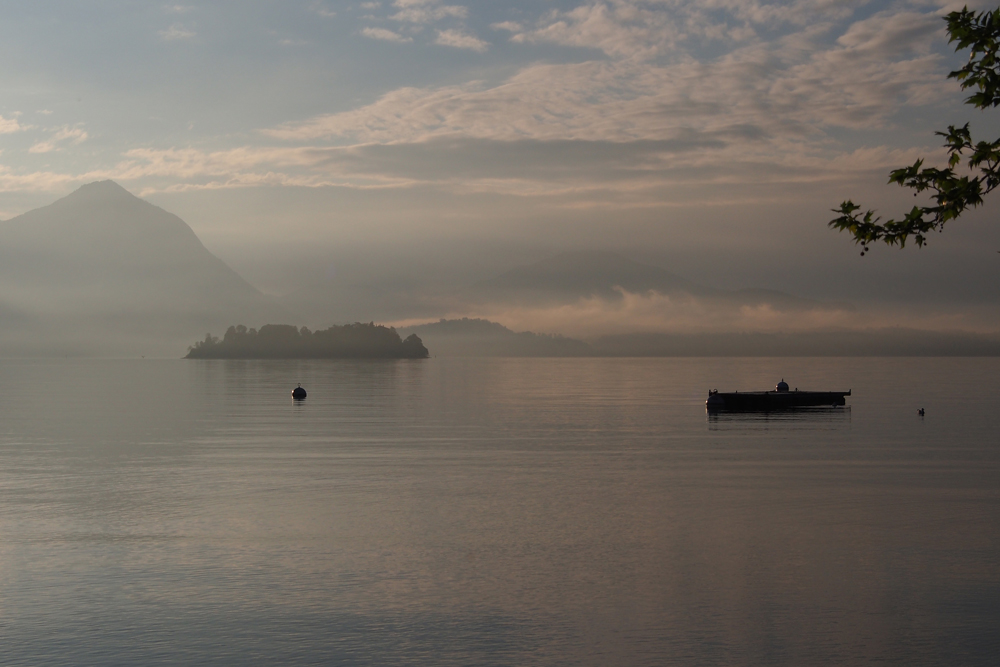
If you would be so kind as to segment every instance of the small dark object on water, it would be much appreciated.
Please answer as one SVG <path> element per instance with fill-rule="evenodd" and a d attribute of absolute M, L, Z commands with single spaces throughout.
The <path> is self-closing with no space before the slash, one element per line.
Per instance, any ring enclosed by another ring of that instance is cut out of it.
<path fill-rule="evenodd" d="M 918 415 L 922 417 L 925 415 L 925 410 L 922 408 L 921 407 L 918 411 Z"/>
<path fill-rule="evenodd" d="M 307 394 L 306 390 L 299 384 L 296 388 L 292 390 L 291 394 L 294 400 L 301 400 L 306 398 Z"/>
<path fill-rule="evenodd" d="M 706 406 L 710 412 L 723 411 L 768 411 L 807 407 L 842 406 L 846 404 L 846 397 L 851 395 L 851 391 L 809 391 L 789 390 L 789 386 L 782 378 L 773 391 L 741 392 L 723 393 L 716 390 L 710 390 Z"/>

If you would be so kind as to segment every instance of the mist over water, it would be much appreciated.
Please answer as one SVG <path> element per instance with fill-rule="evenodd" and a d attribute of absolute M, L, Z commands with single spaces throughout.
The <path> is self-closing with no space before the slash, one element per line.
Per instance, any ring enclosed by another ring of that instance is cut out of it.
<path fill-rule="evenodd" d="M 208 361 L 2 360 L 0 416 L 0 662 L 7 664 L 616 664 L 992 664 L 998 652 L 1000 481 L 995 410 L 1000 367 L 995 359 L 434 359 L 419 361 Z M 706 390 L 762 389 L 783 377 L 800 389 L 853 389 L 848 408 L 765 416 L 705 415 Z M 310 391 L 306 402 L 292 402 L 288 392 L 299 381 Z"/>
<path fill-rule="evenodd" d="M 565 250 L 531 261 L 532 251 L 507 247 L 489 262 L 476 261 L 484 246 L 470 243 L 461 254 L 445 242 L 428 255 L 430 240 L 398 249 L 398 256 L 346 244 L 337 253 L 350 255 L 350 262 L 326 255 L 319 239 L 306 254 L 277 249 L 263 265 L 277 261 L 293 263 L 296 287 L 282 294 L 264 294 L 206 248 L 184 220 L 137 197 L 110 179 L 87 184 L 55 202 L 0 223 L 0 357 L 180 357 L 195 342 L 239 324 L 252 328 L 278 324 L 320 329 L 356 322 L 375 322 L 403 328 L 451 320 L 487 319 L 512 329 L 593 341 L 615 335 L 614 351 L 591 350 L 596 354 L 672 356 L 692 353 L 670 344 L 652 344 L 641 336 L 763 333 L 800 335 L 793 354 L 824 355 L 829 347 L 808 336 L 846 332 L 861 335 L 863 345 L 848 344 L 848 354 L 996 355 L 997 310 L 986 301 L 947 298 L 947 309 L 932 295 L 906 305 L 819 300 L 795 293 L 804 283 L 798 277 L 775 290 L 740 281 L 737 288 L 719 288 L 680 276 L 657 263 L 640 262 L 608 249 Z M 774 355 L 765 344 L 747 346 L 717 338 L 696 355 Z M 493 353 L 540 355 L 539 345 L 495 346 Z M 492 344 L 473 334 L 465 346 L 479 351 Z M 908 344 L 914 335 L 928 339 L 916 347 Z M 573 354 L 584 354 L 586 346 L 576 340 Z M 546 352 L 565 357 L 567 349 Z M 993 280 L 968 283 L 989 286 Z"/>

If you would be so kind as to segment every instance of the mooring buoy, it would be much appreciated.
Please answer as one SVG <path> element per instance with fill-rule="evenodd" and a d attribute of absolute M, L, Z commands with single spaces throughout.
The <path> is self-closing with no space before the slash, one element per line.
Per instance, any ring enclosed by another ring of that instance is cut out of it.
<path fill-rule="evenodd" d="M 292 390 L 291 394 L 294 400 L 301 400 L 306 398 L 307 394 L 306 390 L 300 384 Z"/>

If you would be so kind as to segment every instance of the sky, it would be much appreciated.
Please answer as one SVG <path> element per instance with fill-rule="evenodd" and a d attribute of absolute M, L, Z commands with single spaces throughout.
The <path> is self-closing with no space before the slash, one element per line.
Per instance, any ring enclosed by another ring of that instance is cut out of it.
<path fill-rule="evenodd" d="M 999 114 L 962 105 L 965 96 L 946 75 L 967 57 L 948 46 L 942 17 L 961 3 L 796 0 L 450 2 L 446 0 L 158 3 L 113 1 L 69 2 L 0 2 L 0 218 L 7 219 L 65 195 L 85 183 L 108 178 L 186 220 L 209 248 L 266 293 L 284 294 L 334 274 L 359 282 L 396 281 L 433 285 L 473 282 L 565 250 L 609 249 L 719 288 L 763 287 L 815 298 L 878 304 L 882 312 L 963 328 L 1000 328 L 1000 232 L 995 201 L 952 225 L 922 250 L 878 248 L 863 259 L 848 237 L 826 228 L 832 209 L 849 197 L 890 217 L 913 206 L 910 194 L 886 183 L 888 171 L 922 158 L 942 160 L 936 130 L 971 121 L 974 136 L 993 139 L 1000 130 Z"/>

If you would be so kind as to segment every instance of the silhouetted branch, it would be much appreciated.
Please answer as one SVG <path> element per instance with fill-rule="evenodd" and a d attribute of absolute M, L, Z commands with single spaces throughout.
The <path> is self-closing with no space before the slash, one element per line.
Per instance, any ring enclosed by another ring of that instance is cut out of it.
<path fill-rule="evenodd" d="M 948 167 L 944 169 L 924 167 L 922 158 L 910 166 L 890 172 L 889 182 L 914 190 L 914 195 L 925 192 L 930 193 L 933 204 L 914 207 L 900 219 L 890 219 L 883 223 L 873 210 L 861 211 L 861 207 L 850 200 L 845 201 L 834 211 L 840 215 L 829 222 L 829 226 L 840 231 L 847 231 L 862 248 L 862 256 L 869 251 L 871 243 L 880 241 L 903 248 L 911 235 L 919 248 L 925 245 L 930 231 L 942 231 L 946 223 L 959 217 L 968 209 L 980 206 L 984 197 L 1000 184 L 1000 140 L 973 143 L 968 123 L 961 127 L 949 126 L 947 132 L 935 132 L 943 137 L 949 154 Z M 969 63 L 961 69 L 949 73 L 948 77 L 961 81 L 962 90 L 976 87 L 979 91 L 966 99 L 966 103 L 981 109 L 1000 105 L 1000 70 L 996 55 L 1000 41 L 1000 8 L 977 14 L 966 7 L 945 17 L 950 42 L 957 42 L 956 51 L 971 47 Z M 963 162 L 971 175 L 959 175 L 954 169 Z"/>

